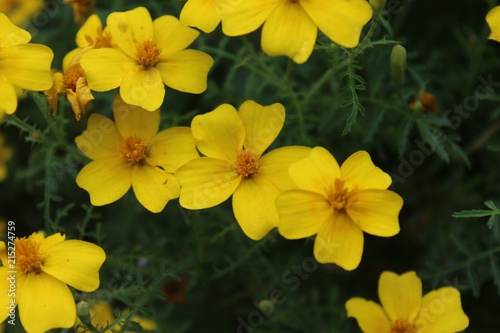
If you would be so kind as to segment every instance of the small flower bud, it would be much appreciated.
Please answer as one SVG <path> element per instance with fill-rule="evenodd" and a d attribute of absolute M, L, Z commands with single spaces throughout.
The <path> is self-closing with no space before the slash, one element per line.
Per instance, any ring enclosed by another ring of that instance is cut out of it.
<path fill-rule="evenodd" d="M 391 77 L 394 82 L 399 85 L 403 83 L 405 77 L 406 63 L 406 50 L 402 45 L 397 45 L 392 48 L 390 63 Z"/>
<path fill-rule="evenodd" d="M 369 0 L 369 2 L 375 12 L 378 12 L 383 10 L 386 4 L 386 0 Z"/>
<path fill-rule="evenodd" d="M 77 315 L 81 322 L 86 325 L 91 325 L 91 315 L 89 309 L 90 307 L 88 302 L 82 300 L 76 304 Z"/>

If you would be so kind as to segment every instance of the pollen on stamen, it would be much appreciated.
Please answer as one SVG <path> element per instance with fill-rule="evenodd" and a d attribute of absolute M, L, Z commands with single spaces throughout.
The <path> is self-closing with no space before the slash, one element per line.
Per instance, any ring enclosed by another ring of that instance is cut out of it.
<path fill-rule="evenodd" d="M 330 190 L 329 200 L 330 204 L 334 210 L 344 210 L 348 203 L 348 196 L 349 192 L 347 188 L 344 187 L 344 183 L 341 179 L 336 179 L 334 185 Z"/>
<path fill-rule="evenodd" d="M 121 152 L 121 157 L 131 165 L 139 164 L 143 162 L 147 156 L 146 153 L 146 146 L 142 139 L 135 136 L 127 137 L 119 148 L 120 154 Z"/>
<path fill-rule="evenodd" d="M 158 62 L 161 51 L 157 46 L 152 40 L 146 40 L 140 42 L 137 47 L 137 59 L 138 63 L 142 65 L 145 69 L 155 66 Z"/>
<path fill-rule="evenodd" d="M 243 149 L 239 154 L 235 163 L 235 167 L 238 173 L 245 178 L 254 173 L 258 170 L 259 164 L 259 156 Z"/>
<path fill-rule="evenodd" d="M 69 89 L 73 91 L 76 91 L 76 84 L 78 80 L 81 77 L 85 77 L 84 72 L 80 64 L 79 63 L 75 63 L 71 65 L 64 71 L 64 85 L 66 89 Z"/>
<path fill-rule="evenodd" d="M 20 239 L 16 239 L 15 243 L 16 249 L 16 264 L 18 271 L 23 272 L 26 274 L 34 273 L 37 274 L 41 273 L 41 265 L 43 264 L 43 260 L 41 255 L 39 251 L 39 245 L 31 240 L 26 238 L 22 238 Z"/>
<path fill-rule="evenodd" d="M 415 333 L 415 329 L 413 324 L 410 323 L 406 320 L 397 320 L 391 325 L 391 329 L 390 333 Z"/>

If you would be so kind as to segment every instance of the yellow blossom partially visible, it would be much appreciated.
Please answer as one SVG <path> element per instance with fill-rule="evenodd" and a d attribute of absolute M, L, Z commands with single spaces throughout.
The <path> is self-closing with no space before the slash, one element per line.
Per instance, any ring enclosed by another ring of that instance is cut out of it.
<path fill-rule="evenodd" d="M 207 33 L 213 32 L 220 22 L 221 20 L 221 12 L 217 2 L 220 0 L 188 0 L 183 7 L 179 19 L 184 25 L 195 27 Z"/>
<path fill-rule="evenodd" d="M 118 48 L 110 48 L 90 49 L 83 54 L 80 62 L 85 72 L 89 86 L 93 91 L 107 91 L 120 87 L 120 95 L 127 104 L 139 106 L 149 111 L 154 111 L 162 105 L 165 94 L 165 85 L 182 92 L 201 93 L 206 89 L 208 72 L 213 64 L 212 56 L 198 50 L 186 49 L 198 36 L 199 32 L 182 24 L 175 16 L 164 15 L 153 21 L 147 9 L 142 6 L 129 11 L 111 13 L 107 19 L 107 27 Z"/>
<path fill-rule="evenodd" d="M 3 133 L 0 133 L 0 182 L 4 180 L 7 176 L 7 169 L 6 162 L 11 158 L 12 154 L 12 149 L 8 147 L 5 146 L 5 142 L 4 138 Z"/>
<path fill-rule="evenodd" d="M 400 230 L 398 216 L 404 201 L 397 193 L 387 190 L 392 181 L 390 176 L 374 165 L 367 151 L 359 151 L 353 154 L 340 166 L 332 155 L 323 147 L 314 147 L 306 158 L 290 165 L 288 172 L 292 180 L 298 188 L 283 192 L 276 200 L 276 205 L 280 219 L 278 230 L 287 239 L 299 239 L 316 235 L 314 243 L 314 256 L 319 263 L 334 263 L 347 270 L 352 270 L 358 267 L 362 257 L 364 240 L 363 232 L 380 237 L 390 237 L 396 235 Z"/>
<path fill-rule="evenodd" d="M 422 296 L 422 283 L 419 277 L 412 271 L 399 275 L 385 270 L 380 276 L 378 288 L 378 293 L 381 305 L 358 297 L 349 299 L 346 304 L 347 314 L 357 320 L 359 326 L 364 333 L 454 333 L 463 331 L 469 324 L 469 319 L 462 309 L 460 293 L 456 288 L 448 286 L 434 290 Z"/>
<path fill-rule="evenodd" d="M 52 79 L 50 70 L 53 57 L 53 52 L 47 46 L 36 44 L 30 44 L 31 35 L 26 31 L 14 25 L 5 14 L 0 13 L 0 119 L 3 113 L 11 114 L 16 111 L 18 103 L 18 95 L 21 89 L 40 91 L 48 89 L 52 86 Z"/>
<path fill-rule="evenodd" d="M 332 41 L 345 47 L 352 48 L 358 45 L 361 32 L 364 26 L 372 17 L 372 8 L 366 0 L 258 0 L 251 1 L 244 0 L 219 0 L 219 6 L 221 10 L 222 24 L 222 31 L 229 36 L 238 36 L 248 34 L 262 27 L 261 47 L 268 56 L 278 56 L 285 55 L 295 62 L 300 64 L 306 62 L 310 56 L 315 46 L 317 35 L 319 29 Z"/>
<path fill-rule="evenodd" d="M 0 3 L 0 13 L 4 13 L 8 16 L 12 23 L 18 26 L 23 26 L 33 15 L 37 13 L 43 8 L 44 4 L 44 0 L 2 0 Z"/>
<path fill-rule="evenodd" d="M 95 0 L 64 0 L 64 2 L 68 4 L 72 7 L 74 15 L 74 19 L 75 23 L 80 24 L 84 23 L 85 19 L 94 11 L 95 4 Z"/>
<path fill-rule="evenodd" d="M 489 11 L 486 17 L 487 24 L 488 24 L 491 30 L 490 34 L 488 38 L 489 39 L 494 40 L 500 42 L 500 6 L 496 6 Z"/>
<path fill-rule="evenodd" d="M 99 285 L 99 270 L 106 257 L 103 249 L 96 245 L 85 241 L 77 240 L 66 240 L 64 235 L 58 233 L 45 238 L 43 233 L 34 233 L 28 237 L 15 238 L 15 265 L 13 269 L 6 260 L 6 247 L 4 242 L 0 243 L 0 255 L 3 265 L 0 269 L 0 290 L 9 290 L 10 278 L 14 278 L 16 282 L 16 292 L 14 297 L 9 296 L 7 292 L 0 293 L 0 321 L 4 322 L 8 318 L 10 307 L 18 307 L 19 320 L 26 331 L 32 333 L 43 333 L 51 329 L 72 327 L 76 319 L 76 308 L 74 299 L 68 285 L 78 290 L 89 292 L 96 290 Z M 9 272 L 13 270 L 17 273 Z"/>
<path fill-rule="evenodd" d="M 139 107 L 126 104 L 118 94 L 115 100 L 113 110 L 115 122 L 98 114 L 93 114 L 89 117 L 87 130 L 75 139 L 78 148 L 89 158 L 93 160 L 82 169 L 77 176 L 76 181 L 78 185 L 89 193 L 91 203 L 95 206 L 105 205 L 120 199 L 132 187 L 137 199 L 144 207 L 152 212 L 161 212 L 169 200 L 179 197 L 180 186 L 174 174 L 179 167 L 190 160 L 199 156 L 196 149 L 194 139 L 188 127 L 174 127 L 158 132 L 160 120 L 160 110 L 150 112 Z M 96 135 L 101 139 L 95 140 Z"/>

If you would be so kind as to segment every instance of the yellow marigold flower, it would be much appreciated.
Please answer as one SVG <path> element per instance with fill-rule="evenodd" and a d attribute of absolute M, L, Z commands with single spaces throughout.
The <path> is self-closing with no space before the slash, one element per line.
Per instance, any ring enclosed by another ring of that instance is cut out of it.
<path fill-rule="evenodd" d="M 293 188 L 293 184 L 287 174 L 289 164 L 306 156 L 310 148 L 297 146 L 278 148 L 264 155 L 264 151 L 270 146 L 281 130 L 284 123 L 285 115 L 284 107 L 279 102 L 266 107 L 251 101 L 245 101 L 237 111 L 232 105 L 224 104 L 208 113 L 194 117 L 191 124 L 191 129 L 199 151 L 206 157 L 196 158 L 180 168 L 176 174 L 181 185 L 180 205 L 188 209 L 201 209 L 216 206 L 232 196 L 233 211 L 239 224 L 247 236 L 255 240 L 263 238 L 270 230 L 278 225 L 278 215 L 273 202 L 281 191 Z"/>
<path fill-rule="evenodd" d="M 363 231 L 373 235 L 385 237 L 393 236 L 400 231 L 398 216 L 403 204 L 402 198 L 397 194 L 386 189 L 391 185 L 391 177 L 373 164 L 368 153 L 364 151 L 359 151 L 351 155 L 340 167 L 334 157 L 325 148 L 317 147 L 312 149 L 308 157 L 292 164 L 289 169 L 290 177 L 299 189 L 284 192 L 277 198 L 276 203 L 280 218 L 278 230 L 285 238 L 292 239 L 305 238 L 317 234 L 314 245 L 314 255 L 319 263 L 335 263 L 346 270 L 352 270 L 358 267 L 362 256 L 364 239 Z"/>
<path fill-rule="evenodd" d="M 2 33 L 0 36 L 0 114 L 4 113 L 11 114 L 15 112 L 17 108 L 18 98 L 16 91 L 17 88 L 39 91 L 49 89 L 52 84 L 52 80 L 50 70 L 53 53 L 49 48 L 43 45 L 35 44 L 28 44 L 31 38 L 29 33 L 11 23 L 5 14 L 0 13 L 0 30 Z"/>
<path fill-rule="evenodd" d="M 488 38 L 489 39 L 493 40 L 498 41 L 500 42 L 500 6 L 496 6 L 489 11 L 486 17 L 487 24 L 488 24 L 491 30 L 491 32 Z"/>
<path fill-rule="evenodd" d="M 107 118 L 98 114 L 92 114 L 89 119 L 87 130 L 75 139 L 78 148 L 89 158 L 93 160 L 83 168 L 77 176 L 76 181 L 79 186 L 89 192 L 91 203 L 95 206 L 106 205 L 119 199 L 132 187 L 138 201 L 147 209 L 153 212 L 161 212 L 169 200 L 177 198 L 179 194 L 180 186 L 174 174 L 179 167 L 190 160 L 199 156 L 197 152 L 194 139 L 188 127 L 174 127 L 158 132 L 160 120 L 160 111 L 149 112 L 139 107 L 128 105 L 117 95 L 114 104 L 114 122 Z"/>
<path fill-rule="evenodd" d="M 4 266 L 0 267 L 0 290 L 6 291 L 11 289 L 12 281 L 15 281 L 14 296 L 2 291 L 0 295 L 0 320 L 3 321 L 9 317 L 11 311 L 17 304 L 20 320 L 25 330 L 31 333 L 42 333 L 54 328 L 68 328 L 73 326 L 76 316 L 76 308 L 73 296 L 67 285 L 85 292 L 95 291 L 99 285 L 99 276 L 98 272 L 105 259 L 105 254 L 102 248 L 94 244 L 79 240 L 65 240 L 65 235 L 55 234 L 46 238 L 42 233 L 33 233 L 30 237 L 15 238 L 15 266 L 6 256 L 11 253 L 11 244 L 7 253 L 4 241 L 0 243 L 1 260 Z"/>
<path fill-rule="evenodd" d="M 18 26 L 22 26 L 29 19 L 35 14 L 41 10 L 44 5 L 44 0 L 6 0 L 0 1 L 0 13 L 4 13 L 8 16 L 12 23 Z"/>
<path fill-rule="evenodd" d="M 217 2 L 220 0 L 188 0 L 185 4 L 180 14 L 180 21 L 184 24 L 188 26 L 192 26 L 197 28 L 207 33 L 214 31 L 216 27 L 217 27 L 221 20 L 221 12 Z"/>
<path fill-rule="evenodd" d="M 237 36 L 251 33 L 263 25 L 261 43 L 263 51 L 271 56 L 286 55 L 298 64 L 306 62 L 313 50 L 316 41 L 318 28 L 332 41 L 343 46 L 351 48 L 357 46 L 363 26 L 372 18 L 372 8 L 366 0 L 256 0 L 252 1 L 244 0 L 219 0 L 222 18 L 222 31 L 229 36 Z"/>
<path fill-rule="evenodd" d="M 69 4 L 72 8 L 73 10 L 75 23 L 80 24 L 84 22 L 86 17 L 93 12 L 95 4 L 95 0 L 64 0 L 65 3 Z"/>
<path fill-rule="evenodd" d="M 459 291 L 453 287 L 444 287 L 430 292 L 422 297 L 422 283 L 414 271 L 398 275 L 392 272 L 386 271 L 380 275 L 378 290 L 381 306 L 377 303 L 360 298 L 351 298 L 346 304 L 348 317 L 355 317 L 363 333 L 453 333 L 461 331 L 468 327 L 470 321 L 462 309 Z"/>
<path fill-rule="evenodd" d="M 5 146 L 5 142 L 4 137 L 2 133 L 0 133 L 0 182 L 4 180 L 7 176 L 7 171 L 6 162 L 11 158 L 12 154 L 12 149 L 8 147 Z"/>
<path fill-rule="evenodd" d="M 148 11 L 143 6 L 130 11 L 111 13 L 107 19 L 107 26 L 118 48 L 105 48 L 89 50 L 82 55 L 81 64 L 86 74 L 87 80 L 91 89 L 97 91 L 106 91 L 119 87 L 121 96 L 126 103 L 139 106 L 149 111 L 153 111 L 159 108 L 163 102 L 165 93 L 164 84 L 179 91 L 194 93 L 201 93 L 206 89 L 208 71 L 213 63 L 213 59 L 206 53 L 196 50 L 186 49 L 198 36 L 199 32 L 182 24 L 177 18 L 168 15 L 162 16 L 153 21 Z"/>

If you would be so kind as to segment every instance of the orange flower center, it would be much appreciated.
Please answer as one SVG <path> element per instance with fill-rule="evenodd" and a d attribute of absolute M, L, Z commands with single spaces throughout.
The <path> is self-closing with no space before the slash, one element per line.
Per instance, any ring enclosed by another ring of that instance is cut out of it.
<path fill-rule="evenodd" d="M 121 157 L 129 163 L 130 165 L 141 164 L 147 156 L 146 153 L 146 146 L 143 140 L 135 136 L 132 136 L 125 139 L 123 143 L 119 148 L 119 150 L 121 153 Z"/>
<path fill-rule="evenodd" d="M 39 252 L 39 245 L 31 240 L 26 238 L 22 238 L 20 239 L 16 239 L 15 243 L 16 251 L 16 263 L 18 271 L 22 271 L 26 274 L 33 273 L 37 274 L 41 273 L 41 265 L 44 263 Z"/>
<path fill-rule="evenodd" d="M 348 203 L 349 196 L 349 192 L 347 188 L 344 188 L 344 181 L 341 180 L 336 178 L 335 183 L 330 190 L 330 192 L 328 200 L 330 204 L 334 210 L 344 210 Z"/>
<path fill-rule="evenodd" d="M 391 329 L 390 333 L 415 333 L 415 329 L 414 326 L 407 321 L 405 320 L 397 320 L 391 325 Z"/>
<path fill-rule="evenodd" d="M 245 150 L 242 150 L 237 157 L 235 167 L 239 174 L 245 178 L 254 173 L 258 170 L 259 164 L 259 158 L 257 155 Z"/>
<path fill-rule="evenodd" d="M 146 40 L 139 43 L 137 47 L 137 60 L 143 67 L 147 69 L 156 65 L 158 61 L 159 56 L 161 52 L 160 50 L 154 42 L 150 40 Z"/>
<path fill-rule="evenodd" d="M 97 26 L 96 30 L 96 34 L 95 41 L 94 41 L 93 37 L 89 35 L 85 35 L 85 38 L 90 45 L 93 45 L 93 48 L 97 49 L 100 48 L 108 48 L 112 47 L 111 35 L 107 29 L 103 30 Z"/>
<path fill-rule="evenodd" d="M 71 90 L 75 92 L 76 90 L 76 86 L 77 82 L 80 77 L 84 77 L 84 73 L 82 68 L 80 64 L 79 63 L 75 63 L 71 65 L 64 71 L 64 84 L 65 88 Z"/>

